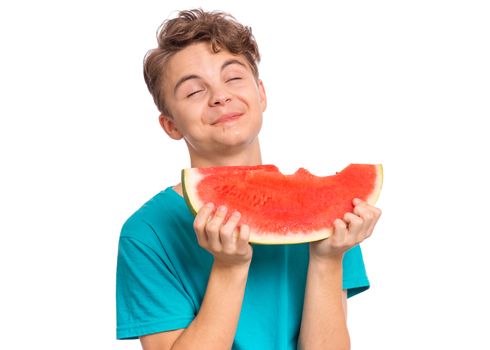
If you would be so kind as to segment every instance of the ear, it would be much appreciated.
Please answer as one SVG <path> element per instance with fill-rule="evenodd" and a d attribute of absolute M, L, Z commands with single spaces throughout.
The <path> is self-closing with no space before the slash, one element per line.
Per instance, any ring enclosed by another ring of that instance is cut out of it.
<path fill-rule="evenodd" d="M 179 140 L 183 138 L 183 136 L 176 127 L 174 122 L 172 118 L 169 116 L 161 114 L 159 117 L 159 122 L 164 131 L 169 135 L 172 139 Z"/>
<path fill-rule="evenodd" d="M 263 113 L 266 109 L 267 105 L 267 99 L 265 89 L 263 83 L 263 81 L 259 79 L 258 81 L 259 99 L 261 106 L 262 111 Z"/>

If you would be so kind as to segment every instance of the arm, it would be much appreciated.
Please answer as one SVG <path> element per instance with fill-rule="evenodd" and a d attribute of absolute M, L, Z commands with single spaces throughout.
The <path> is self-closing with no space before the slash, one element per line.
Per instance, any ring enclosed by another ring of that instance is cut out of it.
<path fill-rule="evenodd" d="M 349 249 L 358 244 L 371 235 L 375 225 L 381 214 L 380 210 L 356 199 L 353 202 L 355 206 L 354 213 L 347 213 L 342 220 L 335 220 L 333 235 L 327 239 L 310 244 L 310 258 L 308 270 L 302 321 L 298 344 L 300 349 L 350 349 L 350 340 L 346 322 L 346 292 L 342 290 L 342 261 L 344 253 Z"/>
<path fill-rule="evenodd" d="M 237 227 L 240 217 L 239 213 L 233 213 L 225 223 L 226 208 L 219 208 L 213 216 L 213 205 L 206 205 L 197 214 L 194 225 L 199 244 L 215 256 L 202 305 L 196 317 L 186 329 L 164 332 L 145 336 L 140 339 L 144 350 L 177 349 L 230 349 L 233 343 L 240 313 L 252 254 L 252 248 L 248 243 L 249 233 L 247 225 L 241 226 L 238 233 Z"/>
<path fill-rule="evenodd" d="M 310 260 L 308 269 L 307 282 L 305 293 L 305 297 L 299 343 L 301 349 L 350 349 L 349 336 L 346 323 L 346 309 L 344 308 L 346 296 L 346 292 L 342 291 L 342 261 L 332 260 L 319 263 Z"/>

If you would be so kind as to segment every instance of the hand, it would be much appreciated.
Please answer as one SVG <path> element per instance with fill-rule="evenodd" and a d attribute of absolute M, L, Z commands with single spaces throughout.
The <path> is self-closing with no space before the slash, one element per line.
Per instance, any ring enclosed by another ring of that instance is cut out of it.
<path fill-rule="evenodd" d="M 342 258 L 344 253 L 349 249 L 360 243 L 370 237 L 381 214 L 381 210 L 357 198 L 353 200 L 354 208 L 353 213 L 346 213 L 342 219 L 336 219 L 334 222 L 334 229 L 332 234 L 329 238 L 319 241 L 310 243 L 310 258 Z"/>
<path fill-rule="evenodd" d="M 248 266 L 252 257 L 252 249 L 249 243 L 249 228 L 246 224 L 238 226 L 241 214 L 236 211 L 232 213 L 226 222 L 227 207 L 221 206 L 215 210 L 213 203 L 208 203 L 198 211 L 194 223 L 194 227 L 199 245 L 211 253 L 215 259 L 215 263 L 225 266 L 237 266 L 244 265 Z"/>

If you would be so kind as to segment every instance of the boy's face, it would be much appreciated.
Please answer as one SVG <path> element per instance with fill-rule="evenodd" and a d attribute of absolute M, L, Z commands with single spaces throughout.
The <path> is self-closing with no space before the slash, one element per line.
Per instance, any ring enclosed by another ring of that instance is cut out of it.
<path fill-rule="evenodd" d="M 173 55 L 167 63 L 165 74 L 164 97 L 171 116 L 161 116 L 160 121 L 162 126 L 169 135 L 175 139 L 184 138 L 188 146 L 191 156 L 196 155 L 210 159 L 217 155 L 240 151 L 256 142 L 262 123 L 262 114 L 266 107 L 266 96 L 262 82 L 256 80 L 246 59 L 240 55 L 234 55 L 225 50 L 213 53 L 208 43 L 198 43 L 189 46 Z"/>

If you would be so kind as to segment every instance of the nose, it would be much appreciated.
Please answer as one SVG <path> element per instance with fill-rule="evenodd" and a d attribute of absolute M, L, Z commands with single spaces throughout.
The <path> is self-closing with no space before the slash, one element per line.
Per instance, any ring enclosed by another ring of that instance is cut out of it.
<path fill-rule="evenodd" d="M 215 91 L 212 95 L 210 100 L 210 104 L 213 106 L 217 106 L 224 105 L 228 102 L 231 101 L 231 95 L 224 89 L 220 89 L 219 91 Z"/>
<path fill-rule="evenodd" d="M 225 103 L 230 101 L 231 99 L 230 97 L 222 96 L 217 98 L 216 98 L 214 102 L 212 103 L 215 105 L 224 105 Z"/>

